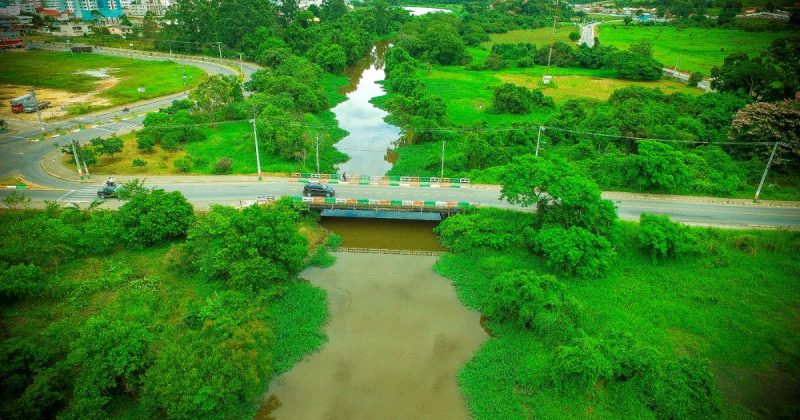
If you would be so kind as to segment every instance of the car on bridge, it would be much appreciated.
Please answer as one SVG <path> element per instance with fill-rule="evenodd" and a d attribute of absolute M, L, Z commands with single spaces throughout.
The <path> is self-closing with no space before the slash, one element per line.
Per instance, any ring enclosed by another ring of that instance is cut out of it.
<path fill-rule="evenodd" d="M 303 196 L 320 196 L 331 197 L 335 195 L 335 190 L 328 185 L 316 183 L 306 183 L 303 189 Z"/>

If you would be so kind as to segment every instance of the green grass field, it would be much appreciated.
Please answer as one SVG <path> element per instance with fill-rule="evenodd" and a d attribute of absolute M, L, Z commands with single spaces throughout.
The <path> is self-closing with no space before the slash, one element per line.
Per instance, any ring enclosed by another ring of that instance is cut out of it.
<path fill-rule="evenodd" d="M 180 65 L 169 61 L 158 62 L 154 61 L 132 60 L 122 58 L 91 54 L 73 54 L 64 52 L 29 51 L 3 54 L 0 60 L 0 84 L 27 86 L 62 90 L 73 93 L 87 93 L 96 90 L 98 81 L 104 80 L 77 72 L 102 69 L 113 69 L 108 72 L 109 76 L 117 78 L 118 82 L 98 95 L 109 100 L 112 106 L 158 97 L 182 91 L 183 87 L 182 73 L 187 75 L 187 87 L 192 88 L 205 79 L 206 73 L 197 67 Z M 145 92 L 137 92 L 140 87 L 145 88 Z"/>
<path fill-rule="evenodd" d="M 255 148 L 251 125 L 246 122 L 223 122 L 218 123 L 216 127 L 206 127 L 207 140 L 188 144 L 178 151 L 166 151 L 156 147 L 153 153 L 143 153 L 136 148 L 136 134 L 122 136 L 125 143 L 123 151 L 113 157 L 101 156 L 93 167 L 94 172 L 106 174 L 126 174 L 157 175 L 182 174 L 174 165 L 175 160 L 189 155 L 195 164 L 191 173 L 196 174 L 213 174 L 214 165 L 221 157 L 229 157 L 232 161 L 231 174 L 257 174 Z M 333 143 L 344 137 L 347 133 L 339 127 L 334 115 L 330 110 L 313 115 L 308 115 L 304 123 L 312 127 L 323 127 L 328 137 L 321 142 L 320 153 L 320 167 L 322 173 L 330 173 L 334 171 L 334 165 L 345 160 L 347 157 L 333 147 Z M 306 161 L 286 160 L 276 155 L 264 152 L 262 143 L 262 151 L 260 155 L 262 173 L 283 173 L 316 171 L 315 158 L 310 147 Z M 347 77 L 325 74 L 321 82 L 332 106 L 346 98 L 336 90 L 348 83 Z M 136 167 L 132 165 L 133 159 L 140 159 L 146 162 L 145 166 Z M 63 160 L 64 164 L 73 167 L 67 155 Z"/>
<path fill-rule="evenodd" d="M 589 98 L 605 100 L 617 89 L 633 85 L 660 89 L 666 93 L 680 92 L 700 95 L 701 91 L 678 82 L 669 80 L 661 80 L 654 82 L 632 82 L 615 79 L 613 70 L 595 70 L 575 68 L 551 68 L 553 83 L 545 86 L 540 82 L 547 69 L 543 66 L 523 69 L 511 68 L 498 71 L 468 71 L 461 67 L 448 67 L 438 66 L 433 68 L 430 74 L 424 74 L 422 78 L 429 90 L 442 97 L 447 104 L 449 120 L 457 125 L 469 125 L 485 119 L 490 125 L 506 125 L 517 122 L 541 123 L 556 110 L 538 109 L 529 115 L 495 114 L 487 112 L 491 104 L 494 89 L 505 83 L 511 83 L 526 87 L 543 89 L 545 94 L 552 97 L 558 102 L 576 98 Z"/>
<path fill-rule="evenodd" d="M 493 44 L 512 43 L 529 43 L 533 44 L 538 48 L 550 44 L 553 37 L 553 31 L 552 27 L 546 27 L 534 29 L 522 29 L 512 30 L 505 33 L 497 34 L 490 34 L 491 40 L 482 45 L 489 46 Z M 568 34 L 577 30 L 573 25 L 563 25 L 556 28 L 555 41 L 560 41 L 571 44 L 574 43 L 569 39 Z"/>
<path fill-rule="evenodd" d="M 696 229 L 695 233 L 703 238 L 697 255 L 655 263 L 638 248 L 638 223 L 620 223 L 617 232 L 617 257 L 608 276 L 602 279 L 582 280 L 558 276 L 566 286 L 566 295 L 576 300 L 581 309 L 578 326 L 591 336 L 600 336 L 613 330 L 631 333 L 637 339 L 666 356 L 686 355 L 708 359 L 721 399 L 722 418 L 778 417 L 797 412 L 800 372 L 800 315 L 797 310 L 800 300 L 800 263 L 795 256 L 800 250 L 800 235 L 792 232 Z M 654 418 L 653 414 L 636 395 L 625 393 L 626 388 L 617 388 L 612 392 L 599 383 L 594 396 L 563 394 L 547 386 L 547 374 L 554 346 L 543 343 L 539 337 L 506 323 L 488 322 L 494 335 L 459 373 L 459 384 L 474 418 Z M 542 259 L 522 249 L 493 251 L 480 249 L 471 254 L 444 255 L 435 268 L 452 280 L 463 303 L 480 311 L 484 296 L 491 292 L 488 281 L 493 276 L 514 269 L 525 269 L 548 274 Z"/>
<path fill-rule="evenodd" d="M 653 56 L 667 67 L 674 68 L 677 62 L 678 69 L 690 72 L 701 72 L 708 76 L 712 67 L 721 65 L 726 57 L 733 53 L 744 53 L 755 55 L 766 49 L 773 40 L 792 35 L 790 31 L 778 32 L 767 31 L 759 32 L 746 32 L 741 30 L 692 28 L 680 29 L 670 25 L 647 26 L 639 25 L 625 26 L 621 24 L 613 23 L 598 26 L 597 36 L 603 44 L 625 48 L 634 43 L 647 40 L 653 45 Z"/>

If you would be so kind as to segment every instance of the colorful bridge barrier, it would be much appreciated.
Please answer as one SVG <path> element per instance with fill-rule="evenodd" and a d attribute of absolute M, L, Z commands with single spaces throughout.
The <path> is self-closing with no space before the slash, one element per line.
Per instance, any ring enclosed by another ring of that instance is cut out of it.
<path fill-rule="evenodd" d="M 412 209 L 466 209 L 480 206 L 476 203 L 461 201 L 436 201 L 384 199 L 364 199 L 321 197 L 301 197 L 295 196 L 291 198 L 295 201 L 315 205 L 329 206 L 332 208 L 347 208 L 362 207 Z M 276 199 L 272 196 L 271 200 Z"/>
<path fill-rule="evenodd" d="M 349 175 L 347 180 L 342 180 L 338 174 L 328 174 L 306 173 L 295 172 L 291 173 L 290 177 L 298 182 L 304 183 L 311 182 L 316 182 L 332 184 L 378 185 L 433 188 L 439 188 L 446 184 L 450 188 L 458 188 L 470 184 L 470 178 L 464 178 L 431 177 L 401 176 Z"/>

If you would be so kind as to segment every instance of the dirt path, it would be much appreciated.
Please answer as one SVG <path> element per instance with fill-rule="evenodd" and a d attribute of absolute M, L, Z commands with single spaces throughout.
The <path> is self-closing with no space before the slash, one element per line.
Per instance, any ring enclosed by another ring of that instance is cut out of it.
<path fill-rule="evenodd" d="M 261 419 L 374 419 L 401 418 L 458 419 L 469 418 L 456 382 L 456 373 L 472 356 L 487 336 L 479 324 L 480 315 L 465 308 L 458 300 L 451 283 L 431 270 L 436 257 L 394 255 L 337 253 L 337 263 L 330 269 L 309 269 L 301 275 L 328 292 L 331 317 L 326 329 L 329 340 L 318 353 L 312 355 L 285 374 L 275 379 L 270 386 L 270 404 L 256 416 Z"/>

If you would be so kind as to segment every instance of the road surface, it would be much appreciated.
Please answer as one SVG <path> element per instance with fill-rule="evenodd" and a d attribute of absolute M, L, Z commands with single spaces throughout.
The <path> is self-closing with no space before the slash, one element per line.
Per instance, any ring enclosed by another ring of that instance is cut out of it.
<path fill-rule="evenodd" d="M 748 204 L 743 200 L 733 200 L 736 204 L 711 203 L 695 198 L 673 198 L 667 199 L 622 193 L 604 193 L 617 207 L 620 218 L 626 220 L 638 220 L 640 213 L 668 214 L 675 220 L 696 225 L 735 227 L 764 227 L 800 230 L 800 206 L 790 206 L 784 207 Z M 163 188 L 169 191 L 179 191 L 200 208 L 204 208 L 213 203 L 233 205 L 246 204 L 266 195 L 283 196 L 301 196 L 303 184 L 286 178 L 271 178 L 260 182 L 237 182 L 215 182 L 202 179 L 198 182 L 191 182 L 198 177 L 167 177 L 150 182 L 147 186 Z M 335 185 L 337 198 L 401 200 L 466 201 L 486 206 L 527 210 L 521 207 L 512 205 L 499 199 L 499 188 L 495 186 L 466 186 L 458 189 L 450 188 L 428 188 L 376 185 L 341 185 Z M 26 195 L 39 202 L 46 200 L 60 202 L 65 205 L 74 202 L 84 207 L 96 198 L 96 193 L 102 182 L 98 180 L 95 184 L 72 184 L 74 188 L 64 191 L 26 191 Z M 104 206 L 114 208 L 122 204 L 121 200 L 109 199 Z M 0 197 L 10 194 L 8 190 L 1 190 Z"/>

